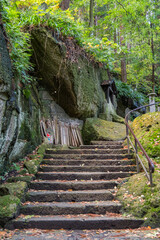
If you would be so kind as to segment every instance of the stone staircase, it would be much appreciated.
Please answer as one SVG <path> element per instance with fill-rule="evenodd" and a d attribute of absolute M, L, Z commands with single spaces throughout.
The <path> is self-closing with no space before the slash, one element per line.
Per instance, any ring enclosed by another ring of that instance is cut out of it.
<path fill-rule="evenodd" d="M 122 142 L 95 141 L 90 145 L 85 145 L 80 147 L 80 149 L 60 150 L 50 149 L 46 150 L 46 154 L 38 172 L 36 180 L 31 182 L 30 188 L 26 197 L 26 201 L 21 208 L 19 217 L 9 223 L 7 227 L 10 229 L 36 228 L 45 229 L 113 229 L 136 228 L 140 226 L 143 222 L 143 220 L 126 217 L 124 217 L 120 214 L 121 204 L 114 198 L 115 192 L 114 188 L 118 185 L 122 178 L 124 178 L 136 173 L 136 170 L 132 156 L 127 154 L 127 150 L 123 149 Z"/>

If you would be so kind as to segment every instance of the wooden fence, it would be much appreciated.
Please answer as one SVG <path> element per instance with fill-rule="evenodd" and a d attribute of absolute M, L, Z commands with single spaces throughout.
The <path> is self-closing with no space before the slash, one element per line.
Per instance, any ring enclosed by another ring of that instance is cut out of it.
<path fill-rule="evenodd" d="M 56 145 L 64 145 L 77 147 L 81 145 L 83 145 L 83 141 L 81 135 L 80 129 L 78 124 L 72 123 L 68 123 L 60 121 L 56 119 L 55 119 L 52 121 L 48 119 L 49 120 L 41 120 L 40 123 L 41 132 L 43 139 L 47 138 L 49 143 L 52 143 Z"/>

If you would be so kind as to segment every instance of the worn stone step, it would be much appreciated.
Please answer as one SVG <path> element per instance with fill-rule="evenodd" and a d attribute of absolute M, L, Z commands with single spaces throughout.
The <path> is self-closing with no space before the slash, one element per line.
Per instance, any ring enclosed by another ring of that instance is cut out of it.
<path fill-rule="evenodd" d="M 91 141 L 91 145 L 113 145 L 118 146 L 119 145 L 123 146 L 124 141 Z"/>
<path fill-rule="evenodd" d="M 123 149 L 123 146 L 121 145 L 116 145 L 118 146 L 112 145 L 82 145 L 81 144 L 80 149 Z"/>
<path fill-rule="evenodd" d="M 26 229 L 30 228 L 47 229 L 69 229 L 73 230 L 92 229 L 106 229 L 104 230 L 111 229 L 131 229 L 138 228 L 142 225 L 144 221 L 141 219 L 128 218 L 120 217 L 107 217 L 107 215 L 103 216 L 103 215 L 98 216 L 93 214 L 91 217 L 89 213 L 88 215 L 70 216 L 71 215 L 61 216 L 62 215 L 56 216 L 42 216 L 44 217 L 37 216 L 33 217 L 29 216 L 23 216 L 15 220 L 13 220 L 4 227 L 11 230 L 16 229 Z"/>
<path fill-rule="evenodd" d="M 42 162 L 42 164 L 51 165 L 69 165 L 86 166 L 93 166 L 110 165 L 122 165 L 122 166 L 126 165 L 130 165 L 135 164 L 135 160 L 134 159 L 126 160 L 116 160 L 118 159 L 110 160 L 109 159 L 103 160 L 105 159 L 99 160 L 92 159 L 90 160 L 78 160 L 62 159 L 52 160 L 48 159 L 44 159 Z"/>
<path fill-rule="evenodd" d="M 57 154 L 46 154 L 44 155 L 44 159 L 72 159 L 77 160 L 98 159 L 112 159 L 110 160 L 115 159 L 127 159 L 125 158 L 130 159 L 134 157 L 130 154 L 61 154 L 55 153 Z"/>
<path fill-rule="evenodd" d="M 61 172 L 65 171 L 70 172 L 76 171 L 74 172 L 82 172 L 86 171 L 93 172 L 123 172 L 136 171 L 136 167 L 131 165 L 125 166 L 115 166 L 117 165 L 109 166 L 102 165 L 100 166 L 74 166 L 76 165 L 70 166 L 65 166 L 49 165 L 41 165 L 40 167 L 40 171 L 43 172 L 47 172 L 56 171 Z"/>
<path fill-rule="evenodd" d="M 45 153 L 48 154 L 53 154 L 51 155 L 58 154 L 63 154 L 67 155 L 70 154 L 74 155 L 73 154 L 77 155 L 86 154 L 127 154 L 127 149 L 76 149 L 60 150 L 50 149 L 46 149 Z"/>
<path fill-rule="evenodd" d="M 89 190 L 85 191 L 86 190 L 82 191 L 29 191 L 26 197 L 27 200 L 33 202 L 50 202 L 54 201 L 59 202 L 74 202 L 89 201 L 93 201 L 97 200 L 98 201 L 102 201 L 113 200 L 113 196 L 111 192 L 107 190 Z"/>
<path fill-rule="evenodd" d="M 99 202 L 101 201 L 98 201 L 94 202 L 86 202 L 82 203 L 82 202 L 75 203 L 71 202 L 53 203 L 36 203 L 32 204 L 32 202 L 25 205 L 21 207 L 21 211 L 20 209 L 21 214 L 34 215 L 59 215 L 66 214 L 64 215 L 71 214 L 86 214 L 90 213 L 97 214 L 106 214 L 106 212 L 108 212 L 119 213 L 121 208 L 121 204 L 117 202 L 111 201 L 107 201 Z"/>
<path fill-rule="evenodd" d="M 130 176 L 136 173 L 137 172 L 112 172 L 108 173 L 100 172 L 65 172 L 38 172 L 37 176 L 39 179 L 46 180 L 82 180 L 108 180 L 121 178 L 125 178 Z"/>
<path fill-rule="evenodd" d="M 63 190 L 72 189 L 73 191 L 76 190 L 80 190 L 105 189 L 109 189 L 113 188 L 118 185 L 118 182 L 116 181 L 69 181 L 65 182 L 61 181 L 32 181 L 30 185 L 30 188 L 38 190 Z"/>

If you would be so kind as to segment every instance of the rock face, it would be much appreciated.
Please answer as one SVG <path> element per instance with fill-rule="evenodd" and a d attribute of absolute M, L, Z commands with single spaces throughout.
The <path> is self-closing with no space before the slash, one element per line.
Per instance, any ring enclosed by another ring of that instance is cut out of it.
<path fill-rule="evenodd" d="M 39 79 L 38 84 L 32 83 L 28 89 L 21 83 L 19 78 L 12 72 L 12 68 L 3 27 L 1 25 L 0 30 L 0 173 L 3 173 L 12 162 L 21 158 L 27 153 L 31 152 L 35 147 L 41 143 L 40 120 L 51 119 L 55 117 L 61 120 L 69 121 L 70 117 L 84 119 L 91 117 L 100 117 L 112 121 L 123 121 L 116 114 L 113 105 L 107 103 L 104 92 L 99 84 L 108 78 L 107 72 L 96 63 L 89 61 L 84 51 L 75 43 L 73 39 L 65 39 L 66 42 L 58 41 L 52 35 L 52 33 L 44 29 L 36 29 L 32 31 L 32 43 L 34 55 L 33 58 L 36 64 L 36 72 Z M 82 121 L 76 119 L 76 122 L 82 124 Z"/>
<path fill-rule="evenodd" d="M 85 143 L 85 144 L 89 144 L 91 140 L 106 140 L 113 141 L 125 139 L 126 134 L 125 131 L 125 126 L 124 124 L 107 121 L 97 118 L 88 118 L 87 120 L 86 118 L 85 124 L 84 124 L 82 133 L 83 135 L 83 139 Z"/>
<path fill-rule="evenodd" d="M 104 105 L 106 102 L 105 95 L 100 85 L 101 82 L 108 79 L 107 71 L 102 68 L 97 64 L 94 64 L 86 57 L 84 52 L 78 47 L 74 41 L 68 38 L 63 41 L 63 42 L 59 40 L 57 41 L 52 32 L 41 28 L 32 30 L 32 44 L 34 51 L 34 60 L 38 69 L 38 73 L 42 80 L 43 85 L 48 89 L 55 100 L 70 116 L 75 117 L 81 118 L 92 117 L 97 117 L 99 114 L 104 112 Z"/>
<path fill-rule="evenodd" d="M 53 119 L 55 115 L 59 119 L 69 119 L 69 116 L 65 113 L 63 109 L 55 103 L 53 99 L 45 89 L 45 88 L 38 86 L 37 88 L 36 84 L 32 85 L 29 91 L 29 96 L 24 95 L 25 89 L 20 82 L 20 80 L 13 74 L 12 69 L 11 62 L 8 51 L 7 47 L 7 43 L 5 39 L 5 33 L 2 27 L 0 27 L 0 173 L 3 173 L 12 162 L 21 158 L 27 153 L 34 149 L 38 145 L 41 143 L 40 122 L 41 118 L 48 119 Z"/>
<path fill-rule="evenodd" d="M 39 126 L 40 110 L 40 106 L 38 100 L 36 100 L 36 94 L 34 90 L 32 90 L 29 99 L 26 98 L 23 93 L 23 88 L 21 89 L 19 85 L 19 79 L 13 76 L 11 63 L 7 47 L 7 43 L 5 39 L 5 33 L 2 27 L 0 27 L 0 90 L 0 172 L 3 172 L 10 165 L 12 161 L 21 156 L 28 151 L 32 150 L 36 146 L 41 143 L 41 139 Z"/>

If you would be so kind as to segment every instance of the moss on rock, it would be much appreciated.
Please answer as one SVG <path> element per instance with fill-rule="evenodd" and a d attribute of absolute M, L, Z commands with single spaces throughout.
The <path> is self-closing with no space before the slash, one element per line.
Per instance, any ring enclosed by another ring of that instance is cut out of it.
<path fill-rule="evenodd" d="M 26 160 L 24 163 L 24 165 L 27 169 L 30 174 L 36 174 L 38 170 L 39 164 L 39 160 L 37 159 L 33 159 L 35 160 Z"/>
<path fill-rule="evenodd" d="M 157 113 L 148 113 L 138 117 L 133 121 L 132 126 L 131 126 L 137 137 L 140 141 L 142 145 L 150 157 L 155 158 L 156 162 L 159 163 L 160 163 L 160 112 L 155 112 Z"/>
<path fill-rule="evenodd" d="M 123 211 L 124 211 L 137 217 L 143 217 L 145 221 L 144 224 L 146 226 L 156 227 L 160 227 L 160 221 L 159 223 L 160 215 L 160 209 L 159 205 L 160 201 L 160 194 L 159 196 L 160 188 L 160 175 L 158 171 L 154 173 L 153 177 L 154 187 L 150 187 L 147 179 L 144 173 L 137 174 L 130 177 L 128 182 L 124 183 L 119 189 L 117 193 L 117 197 L 123 204 Z"/>
<path fill-rule="evenodd" d="M 124 124 L 107 121 L 97 118 L 87 118 L 83 127 L 82 132 L 83 139 L 86 144 L 89 144 L 91 140 L 108 140 L 112 141 L 117 140 L 121 140 L 125 138 L 125 126 Z"/>
<path fill-rule="evenodd" d="M 46 149 L 49 145 L 50 144 L 42 143 L 39 147 L 37 151 L 37 154 L 43 155 L 44 154 Z"/>
<path fill-rule="evenodd" d="M 40 27 L 38 28 L 34 28 L 31 33 L 32 35 L 32 40 L 31 42 L 35 52 L 36 56 L 35 60 L 35 64 L 39 66 L 39 71 L 38 75 L 41 76 L 43 85 L 51 92 L 53 97 L 60 106 L 72 117 L 84 118 L 89 117 L 96 117 L 102 110 L 105 99 L 105 95 L 101 87 L 100 83 L 103 81 L 108 79 L 107 71 L 95 63 L 93 64 L 85 55 L 83 51 L 79 48 L 74 41 L 70 41 L 70 44 L 72 44 L 72 50 L 75 49 L 74 56 L 71 57 L 70 52 L 67 48 L 68 44 L 64 41 L 57 41 L 53 36 L 52 32 L 46 29 Z M 70 58 L 66 58 L 66 51 Z"/>
<path fill-rule="evenodd" d="M 3 224 L 16 216 L 19 208 L 20 203 L 20 199 L 15 196 L 11 195 L 8 195 L 0 197 L 0 225 L 5 225 Z"/>
<path fill-rule="evenodd" d="M 8 190 L 8 195 L 11 194 L 9 195 L 13 195 L 19 198 L 20 199 L 22 199 L 24 196 L 25 191 L 26 193 L 27 187 L 27 183 L 25 182 L 19 181 L 15 183 L 6 183 L 1 185 L 0 187 L 0 191 L 1 193 L 1 189 L 6 188 Z M 7 194 L 3 194 L 6 195 L 7 195 Z"/>
<path fill-rule="evenodd" d="M 28 176 L 20 176 L 12 177 L 7 180 L 7 182 L 11 183 L 14 182 L 22 181 L 28 183 L 29 184 L 33 179 L 33 175 L 31 176 L 32 175 Z"/>

